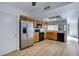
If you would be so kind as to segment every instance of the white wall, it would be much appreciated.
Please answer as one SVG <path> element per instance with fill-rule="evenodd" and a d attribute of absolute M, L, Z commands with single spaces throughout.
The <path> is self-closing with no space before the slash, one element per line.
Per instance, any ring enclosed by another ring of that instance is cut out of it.
<path fill-rule="evenodd" d="M 58 31 L 58 25 L 48 25 L 48 31 Z"/>
<path fill-rule="evenodd" d="M 15 50 L 16 50 L 17 44 L 16 39 L 17 41 L 17 25 L 16 27 L 17 24 L 16 19 L 17 21 L 17 17 L 12 15 L 9 15 L 5 13 L 0 13 L 0 55 L 2 55 L 6 53 L 6 54 Z"/>
<path fill-rule="evenodd" d="M 5 4 L 1 4 L 0 2 L 0 13 L 5 13 L 9 15 L 13 15 L 17 17 L 17 21 L 16 19 L 17 25 L 16 24 L 17 28 L 14 29 L 17 29 L 17 38 L 16 43 L 17 41 L 17 47 L 16 48 L 18 51 L 19 47 L 19 16 L 22 15 L 29 16 L 29 14 L 27 14 L 27 13 L 23 11 L 13 7 Z M 1 19 L 0 18 L 0 20 L 1 20 Z M 7 32 L 7 34 L 8 34 L 8 33 Z M 4 35 L 4 37 L 5 37 L 5 36 Z M 0 39 L 1 39 L 1 38 L 0 37 Z M 1 48 L 1 47 L 0 46 L 0 48 Z"/>
<path fill-rule="evenodd" d="M 77 25 L 79 24 L 75 23 L 73 24 L 71 24 L 69 25 L 70 29 L 69 33 L 71 33 L 68 35 L 73 36 L 79 37 L 78 36 L 78 26 Z"/>
<path fill-rule="evenodd" d="M 19 16 L 20 15 L 24 15 L 28 16 L 30 15 L 25 12 L 12 6 L 6 4 L 0 3 L 0 12 L 2 12 L 14 15 Z"/>
<path fill-rule="evenodd" d="M 70 29 L 69 35 L 77 36 L 78 38 L 78 24 L 79 12 L 79 8 L 74 8 L 76 9 L 70 9 L 72 10 L 65 12 L 67 13 L 63 13 L 63 14 L 66 18 L 67 20 L 67 24 L 71 25 L 70 26 L 69 25 Z M 79 4 L 78 5 L 79 7 Z M 73 5 L 73 7 L 74 7 L 74 6 Z"/>
<path fill-rule="evenodd" d="M 69 35 L 73 36 L 71 35 L 78 37 L 78 23 L 79 13 L 79 9 L 77 8 L 73 9 L 72 10 L 67 12 L 66 14 L 67 18 L 67 24 L 71 25 L 70 26 L 69 25 L 70 29 Z"/>
<path fill-rule="evenodd" d="M 79 9 L 74 9 L 76 10 L 68 11 L 66 15 L 67 17 L 67 23 L 70 24 L 77 23 L 79 16 Z"/>

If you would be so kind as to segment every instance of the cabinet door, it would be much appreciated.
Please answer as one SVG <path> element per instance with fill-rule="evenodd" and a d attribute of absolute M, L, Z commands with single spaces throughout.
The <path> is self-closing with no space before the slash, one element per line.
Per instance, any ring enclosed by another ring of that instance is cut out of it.
<path fill-rule="evenodd" d="M 46 39 L 46 32 L 44 32 L 44 39 Z"/>
<path fill-rule="evenodd" d="M 35 27 L 35 21 L 33 21 L 33 27 Z"/>
<path fill-rule="evenodd" d="M 58 34 L 57 38 L 58 36 L 58 41 L 60 41 L 64 42 L 64 33 L 58 33 L 57 36 Z"/>
<path fill-rule="evenodd" d="M 47 32 L 46 34 L 46 38 L 49 39 L 57 40 L 57 32 Z"/>
<path fill-rule="evenodd" d="M 57 32 L 52 32 L 52 39 L 57 40 Z"/>
<path fill-rule="evenodd" d="M 34 35 L 34 42 L 38 42 L 39 40 L 39 33 L 35 32 Z"/>

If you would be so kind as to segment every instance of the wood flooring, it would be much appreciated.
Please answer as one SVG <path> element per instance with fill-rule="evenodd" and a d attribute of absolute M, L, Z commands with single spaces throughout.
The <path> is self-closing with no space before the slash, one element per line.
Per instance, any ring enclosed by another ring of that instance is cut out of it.
<path fill-rule="evenodd" d="M 79 47 L 78 42 L 74 41 L 75 40 L 70 40 L 66 43 L 61 42 L 57 41 L 50 40 L 46 39 L 46 40 L 36 43 L 32 46 L 23 50 L 13 52 L 6 55 L 7 56 L 79 56 Z"/>

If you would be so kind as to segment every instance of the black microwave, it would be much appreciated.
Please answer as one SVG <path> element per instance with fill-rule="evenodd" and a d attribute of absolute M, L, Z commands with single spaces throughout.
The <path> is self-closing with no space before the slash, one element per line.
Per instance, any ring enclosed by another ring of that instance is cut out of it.
<path fill-rule="evenodd" d="M 38 24 L 37 23 L 36 28 L 42 28 L 42 24 Z"/>

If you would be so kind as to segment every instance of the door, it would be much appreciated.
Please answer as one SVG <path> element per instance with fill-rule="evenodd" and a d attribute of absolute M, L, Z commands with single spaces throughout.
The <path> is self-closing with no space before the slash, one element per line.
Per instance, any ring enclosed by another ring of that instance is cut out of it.
<path fill-rule="evenodd" d="M 34 31 L 33 24 L 31 22 L 27 22 L 27 30 L 28 42 L 28 46 L 33 45 L 33 37 Z"/>
<path fill-rule="evenodd" d="M 0 13 L 0 55 L 3 55 L 13 51 L 16 50 L 17 46 L 16 48 L 17 35 L 17 21 L 16 16 L 10 15 L 4 13 Z"/>
<path fill-rule="evenodd" d="M 64 42 L 64 33 L 57 33 L 57 40 L 63 42 Z"/>
<path fill-rule="evenodd" d="M 21 48 L 19 49 L 23 49 L 27 47 L 28 46 L 27 35 L 27 30 L 26 21 L 21 21 Z"/>
<path fill-rule="evenodd" d="M 44 32 L 40 32 L 39 35 L 39 41 L 45 40 L 44 39 Z"/>

